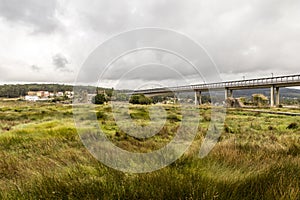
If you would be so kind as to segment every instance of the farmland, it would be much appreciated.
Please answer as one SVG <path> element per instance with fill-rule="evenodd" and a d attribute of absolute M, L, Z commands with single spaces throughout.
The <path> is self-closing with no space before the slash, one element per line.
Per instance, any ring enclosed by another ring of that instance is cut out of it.
<path fill-rule="evenodd" d="M 199 110 L 200 119 L 197 134 L 194 141 L 188 150 L 179 160 L 164 168 L 153 172 L 141 174 L 133 174 L 121 172 L 105 166 L 91 155 L 83 145 L 77 133 L 74 123 L 72 105 L 49 103 L 9 102 L 1 101 L 0 109 L 0 199 L 47 199 L 51 198 L 62 199 L 300 199 L 300 116 L 289 116 L 247 111 L 239 109 L 228 109 L 222 133 L 217 144 L 207 157 L 200 159 L 198 155 L 200 147 L 210 122 L 210 113 L 211 109 L 207 106 L 202 106 Z M 134 152 L 148 152 L 160 148 L 172 140 L 181 121 L 180 107 L 173 105 L 163 105 L 168 115 L 165 125 L 156 135 L 148 139 L 137 139 L 127 136 L 117 125 L 112 114 L 110 105 L 98 105 L 96 109 L 96 116 L 103 131 L 112 142 L 121 148 Z M 149 119 L 148 111 L 149 105 L 131 105 L 129 113 L 131 118 L 141 124 L 146 124 Z M 296 109 L 283 108 L 274 110 L 289 112 L 300 112 Z"/>

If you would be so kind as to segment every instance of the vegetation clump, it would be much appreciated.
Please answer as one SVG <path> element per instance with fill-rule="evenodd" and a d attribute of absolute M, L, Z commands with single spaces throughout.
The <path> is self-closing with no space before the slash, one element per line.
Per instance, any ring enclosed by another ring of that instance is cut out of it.
<path fill-rule="evenodd" d="M 167 117 L 167 119 L 173 122 L 178 122 L 182 120 L 179 118 L 180 117 L 175 114 L 169 114 Z"/>
<path fill-rule="evenodd" d="M 253 104 L 256 106 L 264 106 L 268 104 L 268 97 L 264 96 L 266 95 L 260 94 L 253 94 L 252 96 L 253 100 Z"/>
<path fill-rule="evenodd" d="M 131 96 L 129 102 L 129 103 L 134 104 L 148 105 L 152 103 L 152 100 L 144 95 L 145 94 L 135 94 Z"/>
<path fill-rule="evenodd" d="M 98 94 L 94 97 L 93 98 L 92 102 L 95 104 L 103 104 L 108 102 L 108 99 L 105 94 Z"/>
<path fill-rule="evenodd" d="M 298 128 L 298 124 L 294 122 L 290 123 L 287 127 L 287 129 L 297 129 Z"/>

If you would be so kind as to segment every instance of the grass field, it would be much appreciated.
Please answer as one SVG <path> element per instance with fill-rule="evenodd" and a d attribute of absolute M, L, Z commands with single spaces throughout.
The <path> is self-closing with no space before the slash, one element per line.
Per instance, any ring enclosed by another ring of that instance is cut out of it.
<path fill-rule="evenodd" d="M 206 133 L 210 118 L 210 109 L 206 107 L 200 109 L 200 124 L 195 140 L 187 152 L 178 160 L 169 166 L 154 172 L 142 174 L 133 174 L 125 173 L 106 167 L 90 155 L 79 138 L 74 123 L 71 105 L 17 102 L 0 102 L 0 199 L 7 199 L 250 199 L 300 199 L 300 116 L 288 116 L 238 110 L 228 110 L 222 134 L 218 143 L 209 155 L 202 159 L 198 157 L 199 148 Z M 178 106 L 165 105 L 168 115 L 166 124 L 158 134 L 146 140 L 137 139 L 128 136 L 118 128 L 115 122 L 109 105 L 97 106 L 96 114 L 100 125 L 110 140 L 120 147 L 135 152 L 147 152 L 160 148 L 172 139 L 181 121 L 181 112 Z M 148 106 L 131 106 L 129 114 L 137 123 L 146 124 L 149 119 Z M 299 110 L 290 110 L 285 108 L 284 111 L 296 112 Z"/>

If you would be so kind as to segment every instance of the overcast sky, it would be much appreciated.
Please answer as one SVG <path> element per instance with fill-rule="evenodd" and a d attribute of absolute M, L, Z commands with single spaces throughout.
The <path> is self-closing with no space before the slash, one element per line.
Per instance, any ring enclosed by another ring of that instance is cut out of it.
<path fill-rule="evenodd" d="M 60 1 L 52 0 L 43 1 L 39 0 L 0 0 L 0 83 L 35 82 L 50 82 L 73 83 L 81 67 L 89 55 L 102 43 L 118 33 L 141 27 L 158 27 L 170 29 L 181 32 L 201 44 L 206 50 L 217 66 L 222 80 L 248 78 L 269 76 L 273 73 L 279 75 L 298 74 L 300 65 L 300 0 L 250 0 L 246 1 L 236 0 L 191 0 L 187 1 L 165 0 L 153 0 L 149 1 L 135 0 L 91 0 L 87 1 L 81 0 L 64 0 Z M 143 78 L 131 73 L 130 78 L 142 82 Z M 155 76 L 144 77 L 148 81 L 160 79 L 159 74 Z M 166 73 L 161 73 L 161 78 L 166 78 Z M 141 74 L 142 67 L 136 71 Z M 107 78 L 112 78 L 113 71 Z M 150 74 L 144 67 L 146 74 Z"/>

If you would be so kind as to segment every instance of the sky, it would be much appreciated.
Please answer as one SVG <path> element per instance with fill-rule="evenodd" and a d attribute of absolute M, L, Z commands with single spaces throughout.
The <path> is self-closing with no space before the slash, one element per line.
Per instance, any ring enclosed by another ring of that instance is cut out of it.
<path fill-rule="evenodd" d="M 219 0 L 153 0 L 149 1 L 133 0 L 122 1 L 118 0 L 71 0 L 49 0 L 45 1 L 37 0 L 0 0 L 0 84 L 33 82 L 73 84 L 80 76 L 85 65 L 96 51 L 95 57 L 99 58 L 102 54 L 111 55 L 106 52 L 115 52 L 130 43 L 130 39 L 121 41 L 122 45 L 111 39 L 121 34 L 128 31 L 145 27 L 154 27 L 173 31 L 184 35 L 199 44 L 204 50 L 197 60 L 192 60 L 202 66 L 216 67 L 216 71 L 220 80 L 238 80 L 244 77 L 249 78 L 264 77 L 281 75 L 298 74 L 300 63 L 300 1 L 296 0 L 283 1 L 279 0 L 229 0 L 225 1 Z M 203 77 L 196 76 L 192 68 L 169 52 L 159 52 L 155 50 L 141 50 L 124 56 L 111 65 L 109 69 L 105 70 L 107 66 L 100 66 L 101 61 L 96 59 L 98 69 L 85 72 L 86 77 L 97 76 L 101 83 L 107 86 L 118 84 L 124 87 L 141 87 L 148 84 L 155 84 L 161 80 L 166 81 L 159 84 L 184 84 L 176 79 L 184 77 L 189 84 L 204 82 Z M 187 45 L 184 39 L 178 41 L 172 37 L 163 37 L 163 33 L 151 37 L 155 44 L 168 42 L 180 44 L 190 55 L 197 51 Z M 113 41 L 109 49 L 102 48 L 106 41 Z M 213 61 L 208 65 L 205 55 Z M 89 82 L 88 78 L 80 81 Z M 208 82 L 213 79 L 207 78 Z"/>

